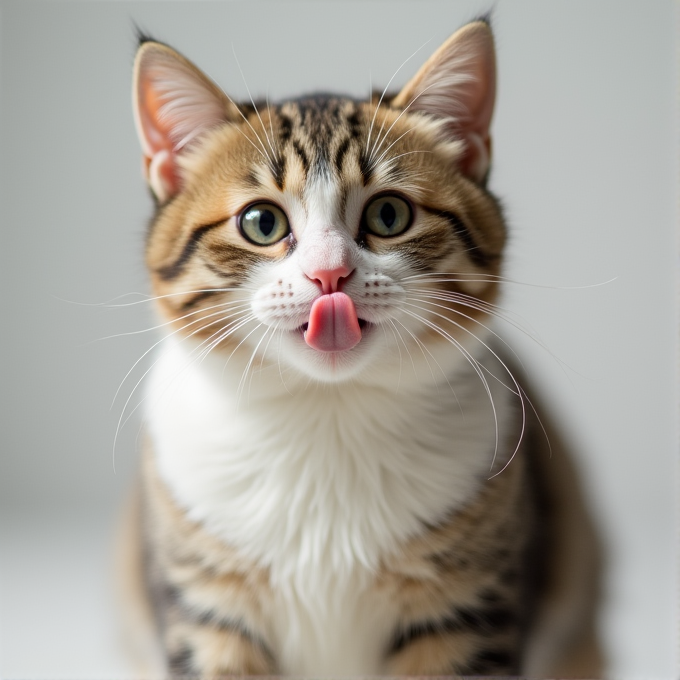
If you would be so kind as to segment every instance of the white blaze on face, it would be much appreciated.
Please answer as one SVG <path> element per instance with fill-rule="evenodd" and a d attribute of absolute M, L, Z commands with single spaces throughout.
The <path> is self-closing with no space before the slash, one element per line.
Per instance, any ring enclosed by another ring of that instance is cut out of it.
<path fill-rule="evenodd" d="M 305 197 L 307 208 L 307 223 L 298 238 L 297 259 L 303 274 L 318 287 L 321 296 L 315 300 L 310 311 L 307 329 L 304 336 L 308 346 L 320 352 L 346 351 L 357 345 L 361 339 L 361 332 L 353 299 L 340 290 L 343 284 L 354 271 L 358 263 L 358 248 L 353 238 L 354 230 L 344 223 L 340 214 L 339 188 L 329 176 L 317 174 L 306 188 Z"/>
<path fill-rule="evenodd" d="M 311 278 L 311 273 L 322 270 L 332 270 L 343 267 L 353 270 L 357 265 L 358 248 L 354 240 L 357 229 L 352 225 L 345 224 L 341 214 L 340 189 L 336 180 L 325 173 L 311 176 L 304 193 L 304 202 L 306 209 L 306 222 L 298 232 L 293 224 L 293 231 L 298 243 L 296 251 L 299 264 L 305 275 Z"/>

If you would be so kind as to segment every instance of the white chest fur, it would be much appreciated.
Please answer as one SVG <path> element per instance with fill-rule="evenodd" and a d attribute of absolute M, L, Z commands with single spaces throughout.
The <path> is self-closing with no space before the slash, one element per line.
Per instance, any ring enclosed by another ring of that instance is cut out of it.
<path fill-rule="evenodd" d="M 301 674 L 350 674 L 373 667 L 379 660 L 370 658 L 375 627 L 370 603 L 361 597 L 379 560 L 420 529 L 421 521 L 434 521 L 473 496 L 490 469 L 496 435 L 488 395 L 474 371 L 464 371 L 453 392 L 446 382 L 440 387 L 387 390 L 354 383 L 300 387 L 288 393 L 277 369 L 257 375 L 249 392 L 236 396 L 243 369 L 224 364 L 224 358 L 209 356 L 203 363 L 191 363 L 188 346 L 168 341 L 153 372 L 148 395 L 148 425 L 162 478 L 192 520 L 201 521 L 206 529 L 270 569 L 273 587 L 280 595 L 275 607 L 285 672 Z M 509 413 L 507 390 L 491 386 L 500 427 Z M 293 639 L 316 639 L 316 644 L 296 645 Z"/>

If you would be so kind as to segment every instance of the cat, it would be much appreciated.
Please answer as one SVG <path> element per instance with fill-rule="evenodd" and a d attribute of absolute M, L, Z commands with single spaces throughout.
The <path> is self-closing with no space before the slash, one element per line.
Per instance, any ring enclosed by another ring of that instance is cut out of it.
<path fill-rule="evenodd" d="M 496 82 L 494 38 L 485 18 L 456 31 L 396 95 L 374 94 L 369 102 L 324 93 L 274 104 L 235 103 L 192 63 L 167 46 L 142 35 L 134 66 L 134 115 L 156 212 L 147 235 L 146 256 L 157 307 L 168 330 L 149 380 L 140 490 L 129 517 L 128 564 L 132 596 L 156 646 L 159 674 L 182 675 L 519 675 L 595 678 L 604 671 L 595 628 L 598 548 L 568 455 L 544 414 L 539 416 L 489 321 L 502 313 L 498 306 L 506 228 L 499 203 L 487 188 Z"/>

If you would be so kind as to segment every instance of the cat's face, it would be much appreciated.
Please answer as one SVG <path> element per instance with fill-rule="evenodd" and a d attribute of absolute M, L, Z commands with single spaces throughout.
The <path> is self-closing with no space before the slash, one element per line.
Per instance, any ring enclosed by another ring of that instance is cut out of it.
<path fill-rule="evenodd" d="M 139 48 L 135 83 L 136 114 L 150 184 L 160 205 L 148 237 L 147 260 L 162 313 L 173 321 L 178 335 L 198 340 L 197 357 L 210 350 L 236 356 L 258 367 L 277 363 L 311 378 L 333 382 L 390 369 L 418 353 L 440 365 L 446 355 L 460 360 L 474 335 L 479 335 L 496 288 L 505 231 L 497 204 L 481 185 L 488 168 L 490 121 L 494 95 L 493 46 L 487 25 L 475 22 L 452 36 L 396 98 L 362 102 L 334 96 L 316 96 L 283 103 L 236 106 L 191 64 L 165 46 L 147 42 Z"/>

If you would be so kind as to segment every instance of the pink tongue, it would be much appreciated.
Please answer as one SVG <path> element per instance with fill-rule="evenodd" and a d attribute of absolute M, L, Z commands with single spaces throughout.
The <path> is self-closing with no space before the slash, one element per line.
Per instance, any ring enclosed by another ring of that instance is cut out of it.
<path fill-rule="evenodd" d="M 362 338 L 355 307 L 350 297 L 340 291 L 330 294 L 325 294 L 315 300 L 312 306 L 307 330 L 304 335 L 307 344 L 318 351 L 333 352 L 348 350 L 355 346 Z"/>

